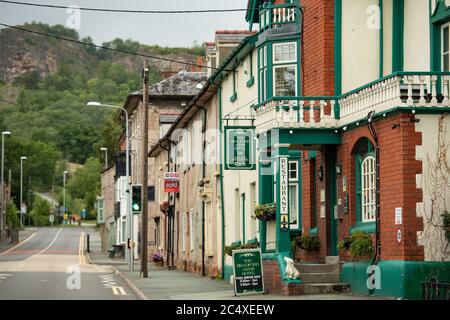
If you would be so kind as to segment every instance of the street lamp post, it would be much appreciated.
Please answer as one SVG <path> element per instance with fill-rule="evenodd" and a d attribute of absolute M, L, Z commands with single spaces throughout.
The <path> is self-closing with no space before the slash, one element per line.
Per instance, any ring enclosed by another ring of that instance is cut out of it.
<path fill-rule="evenodd" d="M 105 170 L 108 166 L 108 149 L 106 147 L 102 147 L 100 150 L 105 152 Z"/>
<path fill-rule="evenodd" d="M 66 191 L 65 187 L 66 183 L 66 176 L 68 173 L 67 169 L 66 171 L 63 172 L 63 219 L 64 219 L 66 212 Z"/>
<path fill-rule="evenodd" d="M 130 239 L 131 243 L 129 250 L 129 255 L 128 260 L 130 273 L 134 271 L 133 244 L 133 218 L 131 213 L 130 180 L 129 164 L 130 156 L 130 146 L 129 123 L 129 116 L 128 112 L 125 108 L 118 106 L 103 104 L 96 102 L 88 102 L 87 105 L 89 106 L 104 107 L 118 109 L 122 110 L 125 114 L 126 122 L 126 183 L 127 187 L 126 194 L 126 213 L 128 224 L 128 232 L 129 234 L 128 239 Z"/>
<path fill-rule="evenodd" d="M 4 234 L 4 229 L 6 217 L 5 216 L 5 211 L 6 213 L 5 206 L 5 202 L 4 181 L 4 144 L 5 136 L 11 134 L 11 132 L 7 131 L 3 131 L 2 134 L 1 158 L 1 190 L 0 203 L 1 207 L 0 216 L 0 240 L 3 240 Z"/>
<path fill-rule="evenodd" d="M 23 160 L 25 160 L 28 158 L 24 156 L 23 155 L 20 159 L 20 205 L 20 215 L 21 225 L 25 224 L 24 223 L 23 218 L 24 211 L 23 213 Z"/>

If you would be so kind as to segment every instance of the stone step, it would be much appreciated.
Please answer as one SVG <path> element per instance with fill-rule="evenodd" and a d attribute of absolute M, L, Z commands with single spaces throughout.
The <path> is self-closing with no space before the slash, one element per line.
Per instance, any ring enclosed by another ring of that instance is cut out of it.
<path fill-rule="evenodd" d="M 296 263 L 295 266 L 301 274 L 308 273 L 339 273 L 340 269 L 339 264 L 318 264 L 310 263 L 312 264 L 302 263 Z"/>
<path fill-rule="evenodd" d="M 305 284 L 322 284 L 339 283 L 340 278 L 340 274 L 338 273 L 302 273 L 304 274 L 300 274 L 300 280 Z"/>
<path fill-rule="evenodd" d="M 350 284 L 344 283 L 324 283 L 320 284 L 302 284 L 302 290 L 303 294 L 307 295 L 310 294 L 331 294 L 346 293 L 350 293 L 351 291 Z"/>

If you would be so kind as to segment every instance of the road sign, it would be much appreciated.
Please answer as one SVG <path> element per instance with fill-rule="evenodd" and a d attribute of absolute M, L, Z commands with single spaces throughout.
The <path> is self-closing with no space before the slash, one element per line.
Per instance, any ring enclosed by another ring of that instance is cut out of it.
<path fill-rule="evenodd" d="M 85 209 L 84 208 L 81 212 L 81 216 L 83 219 L 87 217 L 87 210 Z"/>
<path fill-rule="evenodd" d="M 49 215 L 49 222 L 52 223 L 54 222 L 54 215 Z"/>
<path fill-rule="evenodd" d="M 263 268 L 262 263 L 262 255 L 260 249 L 246 249 L 244 250 L 233 250 L 234 288 L 235 295 L 261 294 L 264 293 Z"/>

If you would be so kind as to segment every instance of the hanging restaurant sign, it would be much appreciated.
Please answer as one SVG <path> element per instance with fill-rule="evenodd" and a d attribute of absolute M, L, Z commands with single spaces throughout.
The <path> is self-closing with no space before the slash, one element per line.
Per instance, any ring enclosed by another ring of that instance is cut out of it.
<path fill-rule="evenodd" d="M 254 140 L 255 131 L 255 127 L 235 127 L 227 126 L 225 129 L 225 170 L 253 170 L 256 168 L 255 163 L 255 138 Z"/>

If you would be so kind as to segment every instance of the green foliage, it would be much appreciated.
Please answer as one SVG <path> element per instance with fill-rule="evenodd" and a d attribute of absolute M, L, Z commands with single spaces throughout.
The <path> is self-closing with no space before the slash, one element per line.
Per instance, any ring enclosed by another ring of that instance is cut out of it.
<path fill-rule="evenodd" d="M 71 209 L 76 212 L 80 212 L 84 204 L 89 212 L 94 210 L 94 205 L 96 200 L 96 196 L 100 194 L 101 180 L 101 174 L 102 166 L 97 158 L 89 158 L 84 166 L 76 171 L 73 176 L 69 177 L 66 187 L 68 192 L 73 200 L 73 207 Z M 83 200 L 81 201 L 75 199 L 77 199 Z"/>
<path fill-rule="evenodd" d="M 319 237 L 317 236 L 303 235 L 305 236 L 300 236 L 295 239 L 296 245 L 300 247 L 301 249 L 312 252 L 316 252 L 320 250 L 321 246 L 321 243 Z"/>
<path fill-rule="evenodd" d="M 34 199 L 33 204 L 33 208 L 30 213 L 31 218 L 32 222 L 31 224 L 35 226 L 46 226 L 50 224 L 49 221 L 48 217 L 51 212 L 51 208 L 50 203 L 46 200 L 39 196 L 35 196 Z"/>
<path fill-rule="evenodd" d="M 246 249 L 250 249 L 259 248 L 259 243 L 246 243 L 248 244 L 241 245 L 237 245 L 225 246 L 224 250 L 226 255 L 232 256 L 232 251 L 235 250 Z"/>
<path fill-rule="evenodd" d="M 442 214 L 443 222 L 443 227 L 445 234 L 445 236 L 446 240 L 450 242 L 450 212 L 444 212 L 446 213 Z"/>
<path fill-rule="evenodd" d="M 15 79 L 13 83 L 18 86 L 22 86 L 27 89 L 38 89 L 38 85 L 40 80 L 40 76 L 39 71 L 35 70 L 28 73 L 20 76 Z"/>
<path fill-rule="evenodd" d="M 6 210 L 6 225 L 10 227 L 13 231 L 14 230 L 20 229 L 21 225 L 20 226 L 20 221 L 17 212 L 19 211 L 18 210 L 13 200 L 11 200 L 7 203 Z"/>
<path fill-rule="evenodd" d="M 354 233 L 351 237 L 348 237 L 342 240 L 338 244 L 338 248 L 342 250 L 348 251 L 353 258 L 358 259 L 367 258 L 373 255 L 373 244 L 372 239 L 370 235 L 361 231 L 359 231 Z"/>
<path fill-rule="evenodd" d="M 44 142 L 30 140 L 16 137 L 14 130 L 10 138 L 8 136 L 5 146 L 5 168 L 11 169 L 14 177 L 20 177 L 20 158 L 25 155 L 28 159 L 23 161 L 23 194 L 27 195 L 30 189 L 41 190 L 46 190 L 50 189 L 54 178 L 54 170 L 57 160 L 61 158 L 61 154 L 54 145 L 44 143 Z M 12 195 L 19 195 L 20 191 L 20 179 L 12 179 Z M 16 204 L 19 208 L 19 201 L 16 197 Z M 30 183 L 29 176 L 31 179 L 31 186 Z"/>
<path fill-rule="evenodd" d="M 257 205 L 254 210 L 256 218 L 260 220 L 267 221 L 271 221 L 276 219 L 276 204 L 272 203 L 273 204 L 267 204 Z"/>

